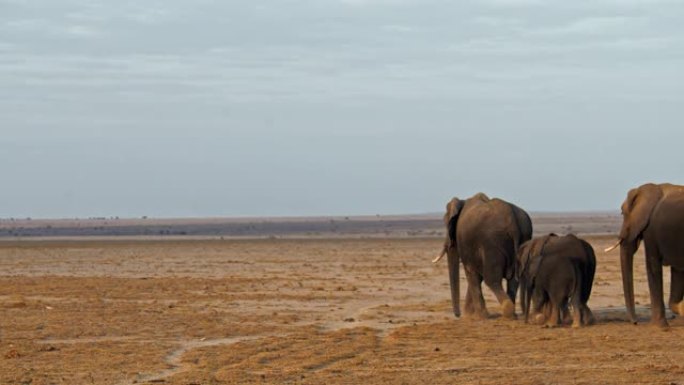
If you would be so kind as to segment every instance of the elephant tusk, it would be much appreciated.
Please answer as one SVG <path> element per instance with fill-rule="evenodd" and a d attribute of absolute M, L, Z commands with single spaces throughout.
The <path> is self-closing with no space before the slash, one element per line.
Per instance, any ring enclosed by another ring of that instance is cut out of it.
<path fill-rule="evenodd" d="M 446 248 L 442 250 L 442 251 L 437 257 L 432 260 L 432 263 L 436 263 L 440 261 L 446 253 Z"/>
<path fill-rule="evenodd" d="M 612 246 L 605 249 L 604 252 L 609 252 L 615 249 L 619 246 L 620 246 L 621 240 L 618 240 L 617 243 Z"/>

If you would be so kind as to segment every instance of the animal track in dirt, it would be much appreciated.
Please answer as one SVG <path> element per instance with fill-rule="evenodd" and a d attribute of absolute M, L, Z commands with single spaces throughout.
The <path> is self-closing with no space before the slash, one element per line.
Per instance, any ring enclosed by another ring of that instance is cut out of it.
<path fill-rule="evenodd" d="M 141 340 L 131 336 L 103 336 L 99 337 L 88 337 L 68 339 L 50 339 L 40 340 L 36 343 L 43 344 L 64 344 L 68 345 L 79 344 L 100 343 L 105 342 L 113 342 L 130 341 L 139 343 L 152 342 L 160 342 L 157 340 Z"/>
<path fill-rule="evenodd" d="M 140 376 L 130 381 L 121 382 L 120 385 L 131 385 L 143 383 L 149 383 L 160 382 L 165 379 L 179 373 L 183 372 L 184 368 L 182 362 L 182 357 L 187 351 L 200 348 L 235 344 L 240 342 L 256 340 L 263 338 L 270 337 L 268 334 L 263 336 L 246 336 L 234 337 L 206 340 L 188 340 L 179 342 L 179 346 L 168 354 L 164 360 L 169 368 L 157 373 Z"/>
<path fill-rule="evenodd" d="M 295 323 L 291 326 L 299 327 L 314 326 L 325 332 L 331 333 L 345 329 L 365 327 L 375 330 L 377 338 L 386 338 L 393 329 L 404 326 L 408 322 L 419 322 L 419 316 L 409 321 L 402 319 L 395 322 L 383 319 L 372 319 L 350 322 L 343 319 L 353 318 L 357 320 L 368 316 L 370 312 L 389 309 L 394 305 L 381 301 L 358 301 L 347 304 L 335 312 L 335 317 L 341 321 L 314 322 L 304 321 Z M 225 346 L 247 341 L 252 341 L 272 337 L 287 338 L 289 333 L 275 333 L 271 334 L 232 337 L 202 340 L 191 340 L 173 341 L 178 347 L 171 351 L 164 359 L 169 368 L 160 372 L 139 376 L 134 379 L 120 383 L 123 385 L 132 385 L 136 384 L 160 382 L 168 378 L 183 372 L 185 368 L 182 362 L 183 355 L 190 350 L 208 347 Z M 41 342 L 48 343 L 80 343 L 110 341 L 131 340 L 131 337 L 95 337 L 81 339 L 59 340 L 47 340 Z M 308 369 L 315 370 L 323 369 L 339 361 L 355 357 L 357 353 L 349 353 L 333 357 L 327 361 L 313 365 Z M 396 312 L 400 314 L 431 315 L 431 312 Z M 148 342 L 140 339 L 138 342 Z M 371 317 L 379 315 L 374 313 Z"/>
<path fill-rule="evenodd" d="M 313 325 L 318 326 L 322 331 L 331 332 L 347 329 L 361 327 L 366 327 L 377 330 L 379 338 L 387 336 L 392 329 L 403 326 L 408 323 L 427 322 L 427 319 L 435 315 L 427 311 L 412 311 L 392 310 L 394 306 L 406 305 L 406 303 L 398 304 L 381 301 L 360 301 L 349 304 L 342 310 L 334 313 L 339 315 L 337 319 L 325 322 L 313 323 Z"/>

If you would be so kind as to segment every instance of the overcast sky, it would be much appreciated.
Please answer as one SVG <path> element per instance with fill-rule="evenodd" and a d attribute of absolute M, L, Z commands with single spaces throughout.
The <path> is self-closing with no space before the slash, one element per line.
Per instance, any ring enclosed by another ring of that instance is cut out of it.
<path fill-rule="evenodd" d="M 445 1 L 423 0 L 142 1 L 0 0 L 0 217 L 182 216 L 248 216 L 385 214 L 439 212 L 452 196 L 466 197 L 479 190 L 514 202 L 531 211 L 617 210 L 628 189 L 647 181 L 684 182 L 684 1 L 593 0 L 589 1 L 515 0 Z"/>

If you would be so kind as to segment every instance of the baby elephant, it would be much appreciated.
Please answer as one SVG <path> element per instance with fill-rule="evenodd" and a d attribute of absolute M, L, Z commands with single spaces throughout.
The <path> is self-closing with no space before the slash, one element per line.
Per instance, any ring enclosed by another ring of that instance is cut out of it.
<path fill-rule="evenodd" d="M 541 317 L 545 318 L 546 326 L 553 327 L 558 326 L 561 322 L 561 315 L 567 312 L 568 302 L 573 306 L 573 327 L 579 327 L 583 324 L 593 323 L 593 316 L 587 304 L 591 293 L 596 266 L 596 259 L 594 251 L 589 243 L 573 235 L 559 236 L 555 234 L 550 234 L 542 237 L 538 237 L 524 243 L 518 250 L 516 272 L 519 279 L 521 293 L 520 297 L 522 310 L 527 323 L 529 315 L 530 305 L 533 299 L 535 313 L 541 312 L 543 308 L 547 309 Z"/>

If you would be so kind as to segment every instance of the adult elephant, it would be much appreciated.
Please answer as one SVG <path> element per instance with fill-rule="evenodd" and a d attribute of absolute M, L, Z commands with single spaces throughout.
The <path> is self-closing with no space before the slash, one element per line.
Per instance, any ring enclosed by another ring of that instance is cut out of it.
<path fill-rule="evenodd" d="M 684 186 L 669 184 L 657 184 L 649 183 L 630 190 L 621 207 L 623 220 L 618 243 L 605 250 L 607 252 L 620 246 L 622 278 L 625 302 L 630 321 L 636 323 L 633 280 L 633 257 L 643 239 L 645 247 L 646 268 L 651 302 L 651 323 L 663 327 L 667 326 L 663 296 L 662 266 L 671 266 L 671 287 L 669 305 L 674 313 L 683 314 L 684 306 L 681 302 L 684 294 Z"/>
<path fill-rule="evenodd" d="M 432 261 L 437 262 L 446 254 L 448 258 L 448 264 L 453 312 L 456 317 L 460 317 L 459 260 L 463 263 L 468 285 L 466 294 L 465 309 L 466 314 L 484 318 L 488 317 L 481 286 L 482 280 L 492 290 L 501 306 L 503 317 L 515 318 L 514 302 L 518 284 L 515 274 L 515 259 L 518 247 L 532 237 L 532 225 L 529 215 L 523 210 L 513 204 L 497 198 L 491 199 L 482 193 L 478 193 L 465 201 L 454 197 L 446 206 L 444 221 L 447 231 L 446 239 L 441 254 Z M 507 291 L 503 290 L 502 279 L 507 279 Z"/>

